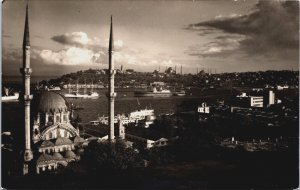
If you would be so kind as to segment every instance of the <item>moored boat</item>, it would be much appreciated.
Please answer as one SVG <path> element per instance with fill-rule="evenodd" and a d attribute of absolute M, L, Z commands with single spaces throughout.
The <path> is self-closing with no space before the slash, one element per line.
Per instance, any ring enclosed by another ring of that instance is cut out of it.
<path fill-rule="evenodd" d="M 12 89 L 4 87 L 4 96 L 1 97 L 1 101 L 4 102 L 14 101 L 18 101 L 19 97 L 19 93 L 17 92 L 12 93 Z"/>

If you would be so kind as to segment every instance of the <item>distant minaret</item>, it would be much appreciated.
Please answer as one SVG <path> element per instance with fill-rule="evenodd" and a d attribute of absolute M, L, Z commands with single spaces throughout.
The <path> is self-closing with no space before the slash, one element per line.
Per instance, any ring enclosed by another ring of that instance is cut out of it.
<path fill-rule="evenodd" d="M 23 93 L 25 113 L 24 117 L 25 119 L 25 140 L 24 161 L 25 161 L 23 170 L 23 174 L 27 174 L 28 172 L 28 161 L 32 160 L 33 156 L 31 148 L 30 127 L 30 102 L 33 96 L 31 95 L 30 94 L 30 76 L 32 72 L 32 70 L 30 67 L 30 48 L 29 33 L 28 12 L 28 3 L 26 6 L 26 14 L 25 25 L 23 41 L 23 68 L 20 69 L 23 79 L 24 88 L 22 93 Z"/>
<path fill-rule="evenodd" d="M 182 64 L 181 66 L 181 76 L 182 74 Z"/>
<path fill-rule="evenodd" d="M 175 67 L 175 74 L 177 74 L 176 71 L 176 64 Z"/>
<path fill-rule="evenodd" d="M 114 133 L 114 101 L 117 94 L 114 91 L 114 74 L 115 76 L 114 64 L 113 55 L 114 51 L 113 32 L 113 26 L 112 15 L 111 18 L 110 34 L 109 43 L 109 51 L 108 49 L 109 57 L 109 74 L 108 78 L 110 82 L 109 83 L 109 92 L 108 96 L 109 106 L 109 116 L 108 121 L 110 129 L 109 136 L 109 141 L 112 142 L 113 142 L 115 138 Z"/>

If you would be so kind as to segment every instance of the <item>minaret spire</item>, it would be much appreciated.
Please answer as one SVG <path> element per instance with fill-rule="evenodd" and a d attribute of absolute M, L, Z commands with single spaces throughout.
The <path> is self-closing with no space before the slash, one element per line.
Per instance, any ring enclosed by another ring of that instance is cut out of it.
<path fill-rule="evenodd" d="M 112 14 L 111 17 L 111 22 L 110 31 L 109 46 L 109 52 L 110 52 L 114 51 L 114 47 L 113 32 L 113 23 Z"/>
<path fill-rule="evenodd" d="M 29 31 L 28 15 L 28 2 L 26 5 L 26 16 L 25 23 L 24 32 L 23 43 L 23 47 L 28 46 L 30 46 Z"/>
<path fill-rule="evenodd" d="M 20 69 L 21 73 L 23 77 L 23 86 L 24 84 L 22 95 L 23 93 L 24 107 L 25 112 L 24 116 L 25 136 L 24 158 L 23 174 L 27 174 L 28 172 L 28 163 L 31 159 L 32 161 L 33 156 L 31 148 L 30 127 L 30 103 L 33 96 L 30 93 L 30 78 L 32 71 L 30 67 L 30 52 L 29 33 L 28 12 L 28 4 L 27 2 L 26 9 L 26 15 L 24 32 L 23 43 L 23 68 Z"/>
<path fill-rule="evenodd" d="M 109 116 L 108 120 L 110 132 L 109 130 L 109 141 L 112 142 L 113 142 L 115 138 L 114 133 L 114 101 L 117 94 L 114 91 L 114 74 L 115 76 L 114 64 L 113 55 L 114 51 L 113 30 L 113 24 L 112 15 L 111 17 L 110 35 L 109 42 L 109 47 L 108 51 L 109 55 L 109 69 L 108 73 L 109 87 L 108 98 L 109 104 L 108 113 L 109 111 Z"/>

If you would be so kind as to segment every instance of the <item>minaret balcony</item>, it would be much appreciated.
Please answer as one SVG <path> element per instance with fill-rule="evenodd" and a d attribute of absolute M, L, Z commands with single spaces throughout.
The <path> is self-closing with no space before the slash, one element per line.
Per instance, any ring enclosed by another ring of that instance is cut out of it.
<path fill-rule="evenodd" d="M 115 98 L 117 95 L 117 93 L 113 92 L 115 93 L 108 93 L 105 95 L 109 98 Z"/>
<path fill-rule="evenodd" d="M 30 68 L 21 68 L 20 70 L 21 74 L 28 75 L 30 75 L 32 73 L 32 69 Z"/>
<path fill-rule="evenodd" d="M 33 95 L 24 95 L 24 99 L 25 101 L 29 101 L 33 99 Z"/>
<path fill-rule="evenodd" d="M 116 74 L 116 70 L 108 70 L 108 73 L 111 75 L 115 75 Z"/>

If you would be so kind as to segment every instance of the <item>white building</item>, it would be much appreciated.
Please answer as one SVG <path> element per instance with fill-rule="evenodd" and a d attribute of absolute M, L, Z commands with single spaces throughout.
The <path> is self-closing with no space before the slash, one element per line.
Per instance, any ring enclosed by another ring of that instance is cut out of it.
<path fill-rule="evenodd" d="M 268 94 L 268 104 L 271 105 L 275 104 L 275 93 L 274 92 L 270 90 Z"/>
<path fill-rule="evenodd" d="M 198 106 L 198 113 L 204 113 L 209 114 L 210 112 L 210 107 L 205 104 L 207 103 L 203 102 L 201 106 Z"/>
<path fill-rule="evenodd" d="M 250 100 L 250 107 L 263 107 L 263 96 L 249 96 Z"/>

